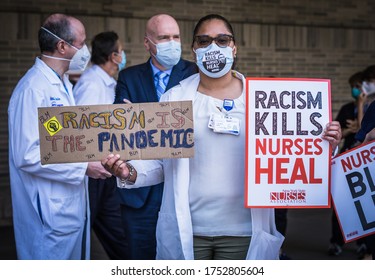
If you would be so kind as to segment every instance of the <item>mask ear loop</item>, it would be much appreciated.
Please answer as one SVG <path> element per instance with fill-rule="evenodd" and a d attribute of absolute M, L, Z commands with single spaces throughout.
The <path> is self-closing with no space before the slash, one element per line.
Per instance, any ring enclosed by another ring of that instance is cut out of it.
<path fill-rule="evenodd" d="M 154 46 L 158 45 L 152 41 L 148 36 L 145 36 Z"/>
<path fill-rule="evenodd" d="M 156 54 L 153 54 L 150 49 L 150 53 L 152 57 L 153 56 L 156 60 L 156 56 L 158 52 L 157 44 L 155 44 L 146 34 L 145 38 L 150 42 L 151 42 L 151 44 L 155 46 L 156 50 Z"/>
<path fill-rule="evenodd" d="M 44 27 L 40 27 L 40 28 L 56 38 L 67 43 L 69 45 L 75 48 L 75 47 L 71 45 L 67 42 L 61 38 Z M 71 61 L 71 59 L 61 58 L 51 56 L 44 54 L 42 54 L 42 56 L 53 59 L 67 61 Z"/>
<path fill-rule="evenodd" d="M 43 30 L 47 32 L 51 35 L 58 39 L 63 41 L 68 44 L 68 45 L 72 47 L 78 51 L 79 49 L 74 46 L 65 40 L 61 38 L 49 30 L 42 26 L 43 27 L 39 27 Z"/>
<path fill-rule="evenodd" d="M 62 58 L 50 56 L 45 54 L 40 54 L 43 56 L 49 58 L 58 60 L 69 61 L 69 62 L 73 60 L 71 59 Z"/>
<path fill-rule="evenodd" d="M 110 56 L 112 60 L 112 62 L 113 60 L 115 64 L 120 64 L 116 61 L 117 60 L 113 58 L 116 57 L 121 56 L 120 53 L 113 51 L 115 52 L 112 52 Z"/>

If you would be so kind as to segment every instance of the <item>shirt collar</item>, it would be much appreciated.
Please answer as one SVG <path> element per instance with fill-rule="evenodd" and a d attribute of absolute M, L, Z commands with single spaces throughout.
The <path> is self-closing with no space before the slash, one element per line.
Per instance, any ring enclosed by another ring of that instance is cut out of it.
<path fill-rule="evenodd" d="M 152 68 L 153 74 L 154 77 L 155 75 L 156 74 L 161 71 L 168 74 L 170 77 L 173 67 L 167 70 L 163 71 L 159 69 L 155 66 L 154 65 L 152 62 L 152 59 L 150 59 L 150 64 Z"/>
<path fill-rule="evenodd" d="M 51 84 L 56 85 L 63 86 L 68 96 L 72 97 L 72 85 L 70 81 L 69 82 L 69 77 L 66 73 L 61 77 L 58 76 L 55 71 L 51 68 L 42 60 L 38 57 L 36 57 L 35 64 L 36 68 L 38 68 L 43 74 L 46 78 Z M 60 77 L 61 78 L 63 79 L 61 81 Z"/>
<path fill-rule="evenodd" d="M 37 57 L 35 61 L 35 65 L 45 76 L 51 84 L 61 84 L 62 82 L 60 79 L 50 67 L 43 61 L 38 57 Z"/>
<path fill-rule="evenodd" d="M 98 65 L 92 65 L 91 67 L 93 71 L 95 71 L 100 77 L 104 82 L 106 86 L 111 87 L 116 85 L 116 80 L 112 77 L 106 72 Z"/>

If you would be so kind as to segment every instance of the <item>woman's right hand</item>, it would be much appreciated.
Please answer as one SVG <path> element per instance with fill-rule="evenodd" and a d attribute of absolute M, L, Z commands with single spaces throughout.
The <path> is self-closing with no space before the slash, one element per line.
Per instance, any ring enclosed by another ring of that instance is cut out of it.
<path fill-rule="evenodd" d="M 101 161 L 101 163 L 105 169 L 113 175 L 123 180 L 127 179 L 129 176 L 130 171 L 129 170 L 127 166 L 125 161 L 121 159 L 119 154 L 113 155 L 115 154 L 109 154 L 108 156 Z"/>

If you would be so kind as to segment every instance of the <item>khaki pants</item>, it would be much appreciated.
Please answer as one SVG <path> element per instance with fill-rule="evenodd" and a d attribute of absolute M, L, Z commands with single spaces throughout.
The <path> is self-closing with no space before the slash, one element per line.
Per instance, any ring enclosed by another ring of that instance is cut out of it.
<path fill-rule="evenodd" d="M 251 238 L 251 237 L 222 236 L 213 237 L 200 236 L 193 236 L 194 248 L 194 259 L 197 260 L 244 260 L 247 254 Z"/>

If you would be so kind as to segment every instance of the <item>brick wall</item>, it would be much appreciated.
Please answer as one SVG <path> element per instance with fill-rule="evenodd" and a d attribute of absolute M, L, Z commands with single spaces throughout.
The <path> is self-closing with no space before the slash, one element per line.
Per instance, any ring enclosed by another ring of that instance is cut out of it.
<path fill-rule="evenodd" d="M 180 24 L 183 46 L 183 54 L 186 59 L 193 60 L 190 48 L 193 26 L 199 18 L 209 13 L 219 13 L 226 17 L 233 23 L 238 51 L 238 70 L 248 76 L 307 77 L 332 79 L 332 112 L 334 117 L 341 105 L 351 99 L 347 79 L 353 73 L 375 63 L 375 22 L 373 18 L 375 7 L 375 1 L 335 0 L 247 0 L 226 1 L 222 0 L 185 0 L 181 1 L 157 0 L 139 0 L 135 1 L 117 0 L 57 0 L 53 1 L 39 0 L 1 0 L 0 5 L 0 85 L 1 91 L 0 100 L 0 157 L 4 159 L 0 164 L 0 224 L 11 222 L 11 208 L 7 159 L 8 155 L 7 110 L 8 103 L 12 90 L 19 79 L 33 63 L 38 53 L 37 32 L 42 21 L 51 13 L 60 12 L 78 17 L 86 26 L 88 43 L 96 33 L 106 30 L 115 30 L 124 42 L 129 66 L 143 62 L 148 58 L 143 46 L 143 35 L 147 18 L 157 13 L 168 13 L 174 16 Z"/>

